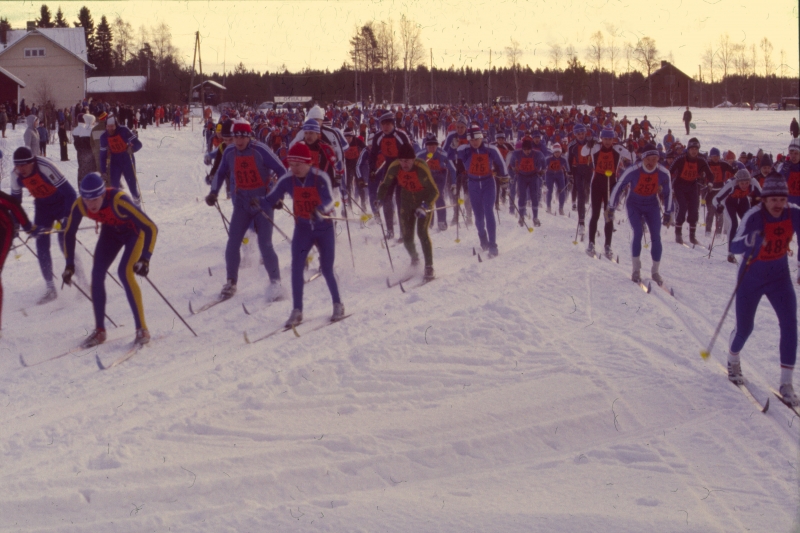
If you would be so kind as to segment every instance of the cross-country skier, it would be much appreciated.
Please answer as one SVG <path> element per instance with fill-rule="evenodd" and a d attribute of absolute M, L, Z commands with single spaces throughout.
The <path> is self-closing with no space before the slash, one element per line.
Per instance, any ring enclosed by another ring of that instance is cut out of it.
<path fill-rule="evenodd" d="M 724 214 L 726 220 L 725 227 L 729 228 L 728 236 L 728 261 L 732 263 L 736 262 L 735 256 L 732 250 L 733 244 L 733 239 L 737 232 L 739 221 L 758 200 L 761 196 L 761 188 L 757 180 L 751 177 L 750 173 L 744 169 L 739 169 L 732 179 L 728 181 L 716 195 L 711 203 L 716 214 Z"/>
<path fill-rule="evenodd" d="M 27 188 L 34 199 L 34 223 L 36 227 L 30 234 L 35 237 L 39 265 L 47 286 L 46 294 L 36 303 L 43 304 L 58 298 L 53 279 L 53 267 L 50 249 L 50 233 L 56 221 L 63 227 L 77 194 L 74 189 L 56 167 L 45 158 L 33 155 L 28 147 L 19 147 L 13 155 L 15 167 L 11 185 L 11 195 L 21 205 L 23 187 Z M 62 233 L 58 232 L 59 247 L 63 247 L 64 238 Z"/>
<path fill-rule="evenodd" d="M 439 142 L 435 133 L 429 133 L 425 139 L 425 150 L 421 151 L 417 154 L 417 158 L 424 160 L 428 166 L 437 188 L 440 193 L 436 201 L 438 227 L 440 231 L 445 231 L 448 227 L 446 219 L 445 204 L 443 191 L 445 191 L 447 182 L 455 180 L 456 170 L 451 160 L 447 158 L 446 154 L 439 146 Z"/>
<path fill-rule="evenodd" d="M 523 138 L 521 149 L 513 151 L 508 157 L 508 168 L 513 169 L 519 201 L 518 208 L 519 218 L 518 222 L 521 228 L 525 223 L 526 209 L 529 198 L 531 200 L 533 223 L 537 227 L 541 225 L 538 215 L 538 210 L 541 194 L 541 180 L 545 167 L 545 159 L 541 152 L 532 150 L 532 140 Z"/>
<path fill-rule="evenodd" d="M 800 139 L 794 138 L 790 143 L 788 149 L 788 155 L 787 159 L 782 165 L 780 173 L 786 179 L 789 190 L 789 202 L 800 206 Z"/>
<path fill-rule="evenodd" d="M 286 169 L 273 152 L 265 145 L 251 139 L 252 131 L 248 122 L 235 123 L 233 128 L 234 144 L 225 150 L 221 163 L 212 183 L 210 192 L 205 199 L 208 206 L 216 205 L 219 190 L 226 177 L 229 177 L 233 207 L 225 253 L 227 280 L 220 293 L 220 298 L 227 299 L 232 297 L 237 289 L 238 272 L 241 259 L 240 246 L 248 228 L 254 222 L 258 238 L 258 244 L 270 281 L 270 285 L 267 290 L 267 299 L 273 301 L 283 296 L 280 276 L 279 261 L 272 245 L 273 224 L 262 215 L 257 208 L 251 205 L 251 200 L 266 194 L 271 172 L 279 176 L 286 174 Z M 271 204 L 264 208 L 264 212 L 274 221 L 274 213 Z"/>
<path fill-rule="evenodd" d="M 794 233 L 800 233 L 800 206 L 788 203 L 788 186 L 781 176 L 771 176 L 766 179 L 761 193 L 763 203 L 750 209 L 744 217 L 733 241 L 732 249 L 733 253 L 746 255 L 739 268 L 739 286 L 736 293 L 736 326 L 731 335 L 728 362 L 728 378 L 735 383 L 743 383 L 740 359 L 740 352 L 754 328 L 754 319 L 761 296 L 766 296 L 778 317 L 780 332 L 779 346 L 781 369 L 779 393 L 793 406 L 800 406 L 800 399 L 793 390 L 792 377 L 796 358 L 798 333 L 796 296 L 792 283 L 787 254 Z M 800 285 L 800 273 L 797 280 Z"/>
<path fill-rule="evenodd" d="M 581 124 L 576 124 L 573 130 L 575 138 L 569 145 L 567 149 L 567 160 L 573 176 L 573 187 L 572 191 L 573 205 L 573 210 L 577 209 L 579 222 L 578 225 L 578 231 L 582 238 L 585 232 L 585 217 L 587 198 L 592 176 L 592 158 L 581 153 L 583 146 L 588 142 L 586 128 Z"/>
<path fill-rule="evenodd" d="M 64 251 L 66 266 L 62 276 L 64 283 L 70 284 L 75 271 L 75 254 L 76 234 L 84 216 L 101 224 L 101 228 L 94 254 L 91 285 L 92 301 L 95 318 L 95 329 L 83 342 L 83 347 L 91 347 L 106 341 L 105 318 L 106 295 L 105 284 L 106 273 L 121 250 L 123 250 L 118 269 L 119 280 L 124 289 L 133 314 L 136 329 L 135 344 L 149 343 L 150 335 L 145 321 L 142 294 L 133 274 L 147 276 L 149 272 L 149 262 L 155 246 L 158 231 L 154 222 L 138 208 L 134 201 L 121 190 L 107 187 L 99 173 L 90 173 L 81 180 L 79 197 L 73 204 L 65 230 L 65 244 Z"/>
<path fill-rule="evenodd" d="M 431 209 L 440 194 L 429 168 L 422 160 L 418 159 L 410 146 L 402 145 L 397 160 L 390 165 L 380 186 L 377 195 L 380 203 L 397 182 L 401 190 L 401 204 L 399 218 L 405 246 L 411 258 L 412 267 L 418 265 L 419 260 L 414 239 L 414 227 L 415 223 L 425 262 L 424 279 L 428 281 L 434 278 L 432 247 L 428 229 L 433 216 Z"/>
<path fill-rule="evenodd" d="M 705 233 L 708 238 L 711 233 L 714 220 L 716 219 L 716 234 L 721 234 L 723 226 L 722 217 L 716 214 L 716 210 L 712 207 L 714 197 L 718 194 L 726 182 L 732 178 L 736 170 L 720 158 L 721 154 L 718 148 L 712 147 L 709 153 L 709 158 L 707 162 L 713 176 L 713 180 L 706 185 L 704 198 L 706 207 L 706 221 L 705 219 L 706 228 Z"/>
<path fill-rule="evenodd" d="M 16 233 L 15 221 L 20 226 L 27 232 L 31 232 L 33 227 L 24 210 L 14 198 L 4 192 L 0 191 L 0 337 L 2 326 L 2 308 L 3 300 L 2 271 Z M 0 159 L 2 159 L 2 154 L 0 151 Z"/>
<path fill-rule="evenodd" d="M 678 206 L 678 210 L 675 222 L 675 234 L 676 242 L 683 244 L 682 227 L 685 220 L 689 223 L 689 239 L 692 244 L 700 244 L 696 237 L 696 226 L 699 219 L 699 185 L 714 176 L 706 161 L 698 156 L 700 147 L 699 139 L 692 137 L 687 144 L 687 152 L 674 160 L 670 168 L 673 183 L 675 200 Z"/>
<path fill-rule="evenodd" d="M 545 180 L 547 189 L 546 198 L 546 208 L 548 213 L 552 213 L 551 205 L 554 189 L 556 190 L 559 207 L 558 214 L 564 216 L 564 204 L 567 195 L 566 186 L 566 174 L 569 173 L 569 165 L 566 157 L 562 155 L 562 147 L 558 142 L 552 145 L 552 154 L 545 157 Z"/>
<path fill-rule="evenodd" d="M 100 170 L 103 175 L 108 177 L 108 182 L 112 188 L 121 188 L 121 177 L 124 176 L 132 198 L 137 204 L 142 203 L 135 168 L 135 162 L 133 154 L 142 148 L 142 144 L 138 137 L 125 126 L 117 125 L 116 117 L 109 117 L 106 122 L 106 132 L 100 136 Z"/>
<path fill-rule="evenodd" d="M 453 163 L 456 169 L 456 178 L 450 184 L 450 189 L 451 195 L 455 204 L 451 225 L 455 225 L 458 223 L 461 207 L 457 202 L 463 192 L 465 196 L 464 208 L 466 212 L 466 217 L 465 224 L 470 225 L 472 221 L 471 201 L 469 197 L 468 185 L 466 176 L 466 172 L 461 161 L 456 156 L 458 148 L 469 143 L 467 135 L 468 124 L 466 118 L 460 117 L 456 123 L 455 131 L 449 133 L 445 139 L 443 146 L 449 158 Z"/>
<path fill-rule="evenodd" d="M 669 226 L 672 209 L 672 195 L 669 171 L 659 163 L 659 153 L 655 146 L 651 143 L 646 145 L 642 153 L 642 160 L 627 169 L 620 178 L 613 190 L 609 202 L 609 214 L 612 219 L 622 191 L 630 184 L 630 191 L 627 197 L 626 206 L 628 217 L 633 233 L 631 246 L 632 258 L 632 280 L 637 283 L 641 281 L 641 256 L 643 229 L 643 223 L 647 224 L 651 239 L 651 256 L 652 260 L 651 277 L 657 283 L 661 284 L 663 280 L 659 272 L 662 250 L 660 231 L 661 224 Z M 664 207 L 664 212 L 662 217 L 659 196 Z"/>
<path fill-rule="evenodd" d="M 333 268 L 335 256 L 335 237 L 334 224 L 329 218 L 334 209 L 333 190 L 329 175 L 312 165 L 312 152 L 304 142 L 296 142 L 289 150 L 287 158 L 290 170 L 282 174 L 272 191 L 259 201 L 261 209 L 271 213 L 276 205 L 287 193 L 292 197 L 295 226 L 291 244 L 292 262 L 292 286 L 293 308 L 285 325 L 291 327 L 300 324 L 303 319 L 303 307 L 304 271 L 308 255 L 312 247 L 316 246 L 319 252 L 320 269 L 331 293 L 333 304 L 332 322 L 344 318 L 344 306 L 341 301 Z"/>

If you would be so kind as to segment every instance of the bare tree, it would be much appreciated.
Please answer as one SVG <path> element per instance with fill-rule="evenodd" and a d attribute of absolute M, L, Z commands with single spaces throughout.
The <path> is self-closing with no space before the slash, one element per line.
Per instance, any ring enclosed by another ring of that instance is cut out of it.
<path fill-rule="evenodd" d="M 631 89 L 630 84 L 631 82 L 632 62 L 635 58 L 635 47 L 629 42 L 625 42 L 623 49 L 625 59 L 626 67 L 627 91 L 627 106 L 630 106 Z"/>
<path fill-rule="evenodd" d="M 131 24 L 122 20 L 118 14 L 113 23 L 114 43 L 114 54 L 116 62 L 118 66 L 124 66 L 127 61 L 131 51 L 133 40 L 133 30 Z"/>
<path fill-rule="evenodd" d="M 657 51 L 655 40 L 649 37 L 645 36 L 636 43 L 635 50 L 635 56 L 637 61 L 646 72 L 649 86 L 649 105 L 652 105 L 652 80 L 651 75 L 658 63 L 658 49 Z"/>
<path fill-rule="evenodd" d="M 728 101 L 728 94 L 727 79 L 729 70 L 733 67 L 735 51 L 734 49 L 735 45 L 731 43 L 729 34 L 727 32 L 719 37 L 719 46 L 717 54 L 718 55 L 719 63 L 723 70 L 722 78 L 724 86 L 725 98 Z"/>
<path fill-rule="evenodd" d="M 560 64 L 563 58 L 563 52 L 561 46 L 557 43 L 551 43 L 549 52 L 550 58 L 554 68 L 556 76 L 556 94 L 559 90 L 558 79 L 558 74 L 560 70 Z"/>
<path fill-rule="evenodd" d="M 410 101 L 410 80 L 409 71 L 413 71 L 421 61 L 423 57 L 423 50 L 421 36 L 420 25 L 413 21 L 402 15 L 400 21 L 400 42 L 401 46 L 404 75 L 404 101 L 405 105 L 409 105 Z"/>
<path fill-rule="evenodd" d="M 701 57 L 703 67 L 710 73 L 711 93 L 712 108 L 715 102 L 714 95 L 714 86 L 715 68 L 717 64 L 716 58 L 717 54 L 712 44 L 708 44 Z"/>
<path fill-rule="evenodd" d="M 505 48 L 506 59 L 508 64 L 512 69 L 515 87 L 515 95 L 516 103 L 519 104 L 519 61 L 522 55 L 522 50 L 518 41 L 512 38 L 511 41 L 511 46 Z"/>
<path fill-rule="evenodd" d="M 157 62 L 159 70 L 159 79 L 163 82 L 163 72 L 167 60 L 174 57 L 176 50 L 172 43 L 170 27 L 165 22 L 161 22 L 160 24 L 151 30 L 151 40 L 154 56 Z"/>
<path fill-rule="evenodd" d="M 579 64 L 577 51 L 573 45 L 569 44 L 565 49 L 565 53 L 567 60 L 567 71 L 574 67 L 576 68 Z M 575 101 L 574 96 L 574 91 L 575 85 L 574 80 L 570 84 L 571 94 L 570 99 L 570 103 L 574 104 Z"/>
<path fill-rule="evenodd" d="M 767 103 L 769 103 L 770 95 L 770 77 L 773 76 L 774 70 L 774 64 L 772 58 L 773 46 L 768 38 L 764 37 L 760 42 L 760 48 L 763 55 L 763 63 L 766 81 L 767 94 L 766 92 Z"/>
<path fill-rule="evenodd" d="M 750 71 L 750 62 L 747 53 L 747 47 L 742 43 L 735 43 L 731 45 L 732 59 L 733 66 L 738 77 L 738 82 L 739 102 L 744 102 L 744 86 L 748 75 Z"/>
<path fill-rule="evenodd" d="M 601 76 L 603 59 L 606 52 L 604 41 L 603 33 L 599 30 L 590 36 L 590 44 L 587 50 L 587 59 L 597 73 L 599 101 L 601 104 L 602 100 L 602 91 Z"/>
<path fill-rule="evenodd" d="M 389 87 L 389 104 L 393 103 L 394 99 L 396 68 L 399 62 L 399 47 L 394 29 L 394 24 L 392 19 L 381 22 L 377 37 L 378 45 L 381 61 L 381 70 L 387 75 Z M 382 88 L 382 98 L 383 96 L 383 86 Z"/>
<path fill-rule="evenodd" d="M 786 74 L 786 70 L 787 66 L 786 61 L 786 53 L 785 49 L 780 49 L 780 63 L 779 67 L 780 73 L 780 89 L 781 93 L 780 96 L 783 97 L 783 81 Z"/>
<path fill-rule="evenodd" d="M 621 51 L 618 42 L 618 30 L 616 26 L 610 23 L 606 28 L 609 34 L 609 39 L 607 48 L 606 48 L 611 69 L 611 102 L 612 108 L 615 104 L 615 76 L 617 64 L 620 58 Z"/>

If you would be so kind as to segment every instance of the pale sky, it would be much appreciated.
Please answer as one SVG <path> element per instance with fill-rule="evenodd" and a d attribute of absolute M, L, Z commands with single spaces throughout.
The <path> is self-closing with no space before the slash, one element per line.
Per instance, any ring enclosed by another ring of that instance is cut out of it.
<path fill-rule="evenodd" d="M 590 34 L 602 29 L 608 41 L 608 26 L 614 24 L 620 31 L 620 43 L 650 35 L 665 59 L 671 52 L 677 67 L 693 77 L 698 73 L 701 51 L 710 43 L 717 43 L 720 35 L 727 30 L 732 40 L 751 45 L 768 36 L 774 47 L 773 64 L 779 65 L 781 48 L 786 52 L 787 75 L 798 76 L 798 0 L 675 0 L 661 1 L 621 0 L 565 0 L 545 3 L 508 0 L 423 2 L 387 0 L 299 1 L 168 1 L 135 0 L 124 2 L 46 2 L 54 16 L 60 5 L 70 23 L 75 21 L 82 5 L 89 7 L 96 25 L 105 14 L 111 23 L 118 14 L 135 28 L 166 22 L 172 30 L 173 42 L 187 63 L 191 64 L 195 30 L 200 30 L 204 72 L 222 71 L 224 61 L 229 72 L 241 60 L 248 69 L 276 71 L 283 63 L 293 72 L 307 67 L 334 70 L 348 59 L 349 40 L 356 26 L 371 20 L 398 20 L 402 13 L 421 25 L 427 65 L 432 47 L 435 67 L 457 67 L 488 68 L 491 48 L 493 65 L 506 66 L 506 57 L 498 56 L 514 37 L 524 50 L 520 62 L 533 68 L 550 66 L 549 43 L 574 44 L 584 65 Z M 0 3 L 0 16 L 6 16 L 16 29 L 38 17 L 42 0 Z M 760 56 L 758 72 L 764 74 Z M 616 71 L 625 71 L 622 62 Z"/>

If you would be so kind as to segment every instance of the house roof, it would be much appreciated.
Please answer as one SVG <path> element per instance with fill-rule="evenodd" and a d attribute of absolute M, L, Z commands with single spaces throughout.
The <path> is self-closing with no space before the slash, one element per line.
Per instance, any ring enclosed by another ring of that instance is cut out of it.
<path fill-rule="evenodd" d="M 146 84 L 146 76 L 104 76 L 102 77 L 91 77 L 86 79 L 87 84 L 86 93 L 122 93 L 143 91 Z"/>
<path fill-rule="evenodd" d="M 195 86 L 191 89 L 194 90 L 198 89 L 203 85 L 210 85 L 217 88 L 222 90 L 226 90 L 226 87 L 212 80 L 206 80 L 202 82 L 202 83 Z"/>
<path fill-rule="evenodd" d="M 9 78 L 22 88 L 26 87 L 26 84 L 20 79 L 11 73 L 7 70 L 1 67 L 0 68 L 0 73 L 1 73 Z"/>
<path fill-rule="evenodd" d="M 532 91 L 528 92 L 527 99 L 528 102 L 560 102 L 562 97 L 558 94 L 554 92 L 544 91 Z"/>
<path fill-rule="evenodd" d="M 84 28 L 37 28 L 31 31 L 23 30 L 10 30 L 7 34 L 7 43 L 4 49 L 0 51 L 0 56 L 12 47 L 30 35 L 39 35 L 43 36 L 65 50 L 71 53 L 88 66 L 94 69 L 96 67 L 88 62 L 87 49 Z"/>
<path fill-rule="evenodd" d="M 665 60 L 661 60 L 661 66 L 655 70 L 651 74 L 651 78 L 656 76 L 663 71 L 672 70 L 677 72 L 687 78 L 691 78 L 690 77 L 672 64 Z"/>

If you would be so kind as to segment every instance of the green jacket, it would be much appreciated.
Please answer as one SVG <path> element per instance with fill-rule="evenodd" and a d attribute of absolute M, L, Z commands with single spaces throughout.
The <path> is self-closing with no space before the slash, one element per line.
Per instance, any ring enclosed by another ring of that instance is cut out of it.
<path fill-rule="evenodd" d="M 429 168 L 423 160 L 416 159 L 412 170 L 408 172 L 401 170 L 400 160 L 396 160 L 389 165 L 382 183 L 379 187 L 377 193 L 378 200 L 383 201 L 393 182 L 397 181 L 402 190 L 401 195 L 401 200 L 403 204 L 410 208 L 416 209 L 424 201 L 430 210 L 439 196 L 439 191 L 435 183 Z"/>

